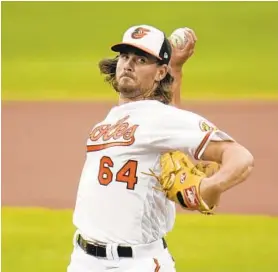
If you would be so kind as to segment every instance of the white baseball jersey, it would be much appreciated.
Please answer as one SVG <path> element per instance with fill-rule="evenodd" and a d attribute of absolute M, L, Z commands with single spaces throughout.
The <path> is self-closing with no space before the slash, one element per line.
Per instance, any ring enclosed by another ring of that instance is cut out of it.
<path fill-rule="evenodd" d="M 165 197 L 164 193 L 154 188 L 158 183 L 156 179 L 143 173 L 153 169 L 158 175 L 160 171 L 159 160 L 161 153 L 173 150 L 180 150 L 199 160 L 208 142 L 212 139 L 216 141 L 233 140 L 230 136 L 214 127 L 211 123 L 199 115 L 151 100 L 144 100 L 124 104 L 112 108 L 106 118 L 92 129 L 87 144 L 87 155 L 79 186 L 73 220 L 75 225 L 86 238 L 106 243 L 133 244 L 141 244 L 148 243 L 161 238 L 172 229 L 175 219 L 175 205 Z"/>

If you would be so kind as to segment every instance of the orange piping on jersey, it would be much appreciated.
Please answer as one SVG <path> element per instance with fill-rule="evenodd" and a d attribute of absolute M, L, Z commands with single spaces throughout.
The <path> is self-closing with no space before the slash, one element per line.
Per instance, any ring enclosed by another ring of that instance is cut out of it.
<path fill-rule="evenodd" d="M 197 161 L 198 159 L 198 157 L 200 152 L 208 140 L 213 131 L 214 130 L 210 131 L 205 135 L 205 136 L 200 144 L 196 150 L 195 155 L 194 153 L 194 157 Z"/>
<path fill-rule="evenodd" d="M 112 142 L 103 144 L 93 145 L 88 145 L 87 148 L 87 152 L 91 152 L 98 151 L 112 147 L 119 146 L 128 146 L 132 145 L 135 141 L 135 137 L 133 137 L 129 140 L 131 141 L 125 142 Z"/>
<path fill-rule="evenodd" d="M 153 258 L 154 262 L 156 265 L 154 272 L 159 272 L 160 268 L 160 266 L 158 260 L 154 258 L 154 260 Z"/>

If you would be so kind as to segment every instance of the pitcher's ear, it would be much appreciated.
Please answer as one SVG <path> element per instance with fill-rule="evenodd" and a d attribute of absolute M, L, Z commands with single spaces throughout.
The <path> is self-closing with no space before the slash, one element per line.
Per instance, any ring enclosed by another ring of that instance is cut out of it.
<path fill-rule="evenodd" d="M 167 74 L 168 70 L 168 66 L 166 64 L 162 64 L 164 65 L 159 66 L 159 68 L 156 75 L 155 79 L 156 81 L 160 81 L 164 79 Z"/>

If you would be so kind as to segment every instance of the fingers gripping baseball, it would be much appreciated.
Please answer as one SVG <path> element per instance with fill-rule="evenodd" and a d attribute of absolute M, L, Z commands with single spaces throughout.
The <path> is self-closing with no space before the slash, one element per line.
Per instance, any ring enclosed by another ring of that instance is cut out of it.
<path fill-rule="evenodd" d="M 197 38 L 193 30 L 189 29 L 188 28 L 187 33 L 188 41 L 185 46 L 183 50 L 184 51 L 188 52 L 188 55 L 189 57 L 193 55 Z"/>
<path fill-rule="evenodd" d="M 174 31 L 169 38 L 170 44 L 171 42 L 172 50 L 171 65 L 172 67 L 181 66 L 194 54 L 195 45 L 197 40 L 197 37 L 195 33 L 192 29 L 188 28 L 181 28 Z"/>

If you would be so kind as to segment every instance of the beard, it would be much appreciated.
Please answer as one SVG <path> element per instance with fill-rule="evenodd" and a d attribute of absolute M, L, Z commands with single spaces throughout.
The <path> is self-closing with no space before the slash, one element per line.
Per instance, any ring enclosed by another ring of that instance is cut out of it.
<path fill-rule="evenodd" d="M 149 98 L 154 91 L 157 87 L 158 86 L 158 82 L 154 81 L 152 85 L 148 87 L 143 87 L 138 84 L 134 78 L 128 76 L 126 77 L 115 78 L 112 84 L 115 90 L 121 94 L 121 97 L 126 98 L 132 100 L 136 100 L 145 99 Z"/>
<path fill-rule="evenodd" d="M 134 98 L 139 96 L 143 94 L 144 92 L 140 87 L 135 84 L 134 79 L 127 77 L 124 78 L 116 79 L 114 82 L 113 86 L 117 92 L 121 93 L 123 97 L 130 98 Z"/>

